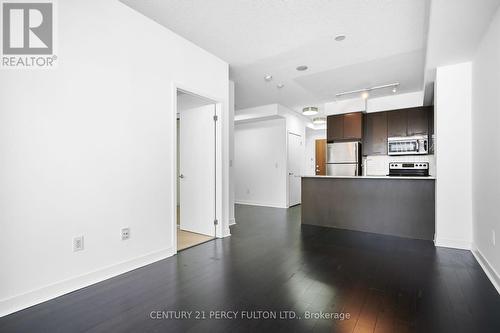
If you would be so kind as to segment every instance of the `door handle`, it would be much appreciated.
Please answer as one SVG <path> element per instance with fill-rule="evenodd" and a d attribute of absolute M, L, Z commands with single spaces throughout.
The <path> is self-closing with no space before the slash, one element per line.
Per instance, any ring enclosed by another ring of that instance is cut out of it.
<path fill-rule="evenodd" d="M 180 174 L 179 177 L 180 178 L 182 179 L 186 177 L 182 174 Z"/>

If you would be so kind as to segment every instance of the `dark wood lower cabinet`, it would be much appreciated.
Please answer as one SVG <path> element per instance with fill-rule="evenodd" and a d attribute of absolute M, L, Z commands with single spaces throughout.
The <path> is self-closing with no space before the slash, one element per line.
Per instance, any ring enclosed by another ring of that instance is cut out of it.
<path fill-rule="evenodd" d="M 427 179 L 361 178 L 302 177 L 302 223 L 337 228 L 418 239 L 433 240 L 435 231 L 435 180 Z"/>

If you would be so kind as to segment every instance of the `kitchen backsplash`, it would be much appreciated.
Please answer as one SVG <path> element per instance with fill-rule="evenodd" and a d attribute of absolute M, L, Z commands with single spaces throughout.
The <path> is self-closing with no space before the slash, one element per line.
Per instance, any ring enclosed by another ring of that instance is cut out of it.
<path fill-rule="evenodd" d="M 385 155 L 381 156 L 367 156 L 363 158 L 363 175 L 368 176 L 384 176 L 388 175 L 389 171 L 389 162 L 429 162 L 429 172 L 431 176 L 435 176 L 435 166 L 436 168 L 435 159 L 435 155 L 421 155 L 399 156 L 392 156 Z"/>

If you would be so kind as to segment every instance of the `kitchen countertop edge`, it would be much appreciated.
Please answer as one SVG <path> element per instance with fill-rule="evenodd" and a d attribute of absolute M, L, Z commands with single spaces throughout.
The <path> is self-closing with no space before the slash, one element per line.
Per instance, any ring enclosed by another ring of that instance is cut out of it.
<path fill-rule="evenodd" d="M 310 176 L 300 176 L 303 178 L 329 178 L 360 179 L 397 179 L 410 180 L 414 179 L 419 180 L 434 180 L 437 178 L 433 176 L 421 177 L 423 176 L 328 176 L 316 175 L 312 175 Z"/>

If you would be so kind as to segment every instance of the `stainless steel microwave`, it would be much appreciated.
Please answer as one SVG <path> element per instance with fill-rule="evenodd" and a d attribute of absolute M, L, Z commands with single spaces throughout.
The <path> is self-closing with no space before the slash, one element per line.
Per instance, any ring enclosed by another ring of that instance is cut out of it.
<path fill-rule="evenodd" d="M 420 136 L 400 137 L 392 137 L 388 138 L 388 155 L 419 155 L 428 154 L 428 135 L 418 135 Z"/>

